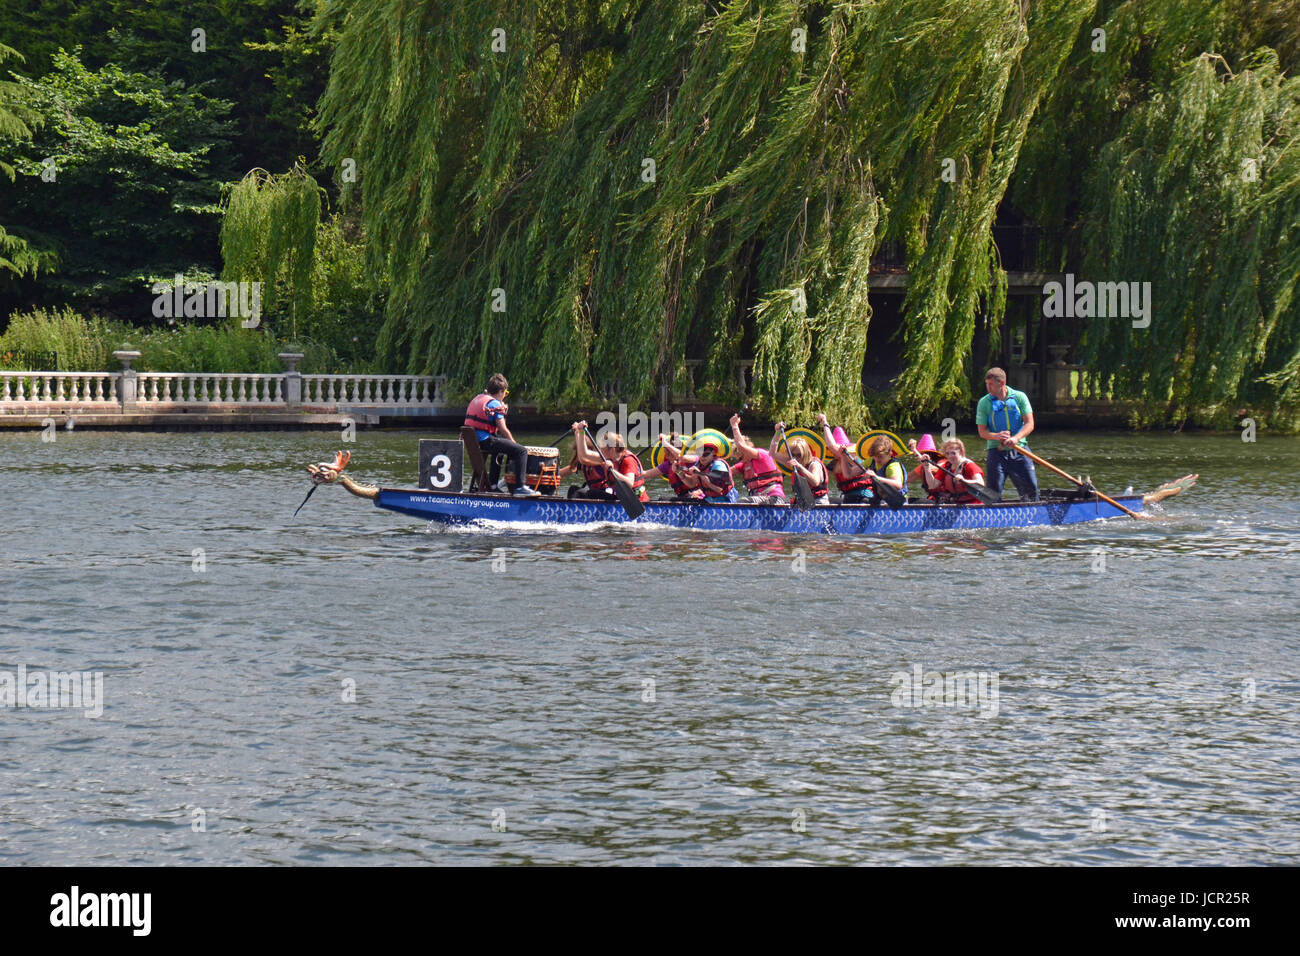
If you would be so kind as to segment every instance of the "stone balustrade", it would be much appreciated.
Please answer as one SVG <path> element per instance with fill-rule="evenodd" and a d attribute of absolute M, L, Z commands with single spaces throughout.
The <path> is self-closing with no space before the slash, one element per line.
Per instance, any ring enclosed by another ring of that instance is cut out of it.
<path fill-rule="evenodd" d="M 81 412 L 168 411 L 204 411 L 216 408 L 279 410 L 355 408 L 394 409 L 432 409 L 446 405 L 446 377 L 401 375 L 304 375 L 296 369 L 302 354 L 281 353 L 287 371 L 280 373 L 196 373 L 139 371 L 130 366 L 140 353 L 122 350 L 113 354 L 123 365 L 121 372 L 56 372 L 0 371 L 0 413 L 36 413 L 49 409 Z"/>
<path fill-rule="evenodd" d="M 95 405 L 115 408 L 119 406 L 118 374 L 106 372 L 46 372 L 0 371 L 0 405 L 63 404 Z"/>

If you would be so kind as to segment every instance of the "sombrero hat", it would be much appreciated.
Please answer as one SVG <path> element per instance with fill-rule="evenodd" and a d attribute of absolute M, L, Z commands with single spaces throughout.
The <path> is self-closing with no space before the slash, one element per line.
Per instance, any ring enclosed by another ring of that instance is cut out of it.
<path fill-rule="evenodd" d="M 859 458 L 866 459 L 870 456 L 869 448 L 876 438 L 883 436 L 890 438 L 895 456 L 901 456 L 907 452 L 906 446 L 898 436 L 888 430 L 872 430 L 861 436 L 857 443 L 856 452 Z"/>
<path fill-rule="evenodd" d="M 683 453 L 687 455 L 700 455 L 705 445 L 715 445 L 719 459 L 729 457 L 732 452 L 732 440 L 716 429 L 703 429 L 686 438 L 683 447 Z"/>

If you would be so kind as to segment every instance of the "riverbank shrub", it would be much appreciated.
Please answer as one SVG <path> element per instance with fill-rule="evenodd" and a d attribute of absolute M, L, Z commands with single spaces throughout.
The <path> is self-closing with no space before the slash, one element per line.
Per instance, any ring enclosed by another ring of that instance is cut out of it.
<path fill-rule="evenodd" d="M 116 350 L 133 349 L 142 353 L 132 366 L 142 371 L 275 373 L 284 369 L 279 352 L 302 352 L 305 358 L 299 368 L 306 373 L 336 372 L 340 361 L 328 346 L 307 338 L 292 342 L 257 329 L 245 329 L 234 323 L 215 325 L 179 325 L 174 328 L 141 329 L 119 321 L 81 316 L 68 307 L 61 310 L 39 310 L 11 315 L 8 327 L 0 337 L 0 368 L 21 368 L 27 355 L 57 351 L 60 370 L 117 370 L 121 365 L 111 355 Z"/>

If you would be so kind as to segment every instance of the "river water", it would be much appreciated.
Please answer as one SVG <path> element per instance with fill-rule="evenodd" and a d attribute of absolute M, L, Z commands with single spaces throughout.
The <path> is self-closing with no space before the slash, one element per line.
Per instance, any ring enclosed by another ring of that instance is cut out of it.
<path fill-rule="evenodd" d="M 300 466 L 332 456 L 334 434 L 270 432 L 162 434 L 62 431 L 49 443 L 34 433 L 0 435 L 4 544 L 0 557 L 0 675 L 51 670 L 102 673 L 102 716 L 69 706 L 0 708 L 0 859 L 41 864 L 471 863 L 1272 864 L 1300 862 L 1300 707 L 1296 596 L 1300 588 L 1300 440 L 1196 435 L 1036 434 L 1035 451 L 1113 493 L 1199 471 L 1199 487 L 1165 503 L 1157 521 L 861 539 L 608 528 L 498 532 L 437 530 L 325 486 L 292 518 L 309 482 Z M 357 480 L 412 487 L 417 439 L 417 432 L 360 432 L 351 446 Z M 972 672 L 974 697 L 911 695 L 908 682 Z"/>

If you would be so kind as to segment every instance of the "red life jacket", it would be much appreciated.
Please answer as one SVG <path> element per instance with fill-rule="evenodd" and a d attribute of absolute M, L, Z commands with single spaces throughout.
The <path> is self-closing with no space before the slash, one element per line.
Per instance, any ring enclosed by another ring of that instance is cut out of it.
<path fill-rule="evenodd" d="M 747 492 L 752 496 L 768 495 L 773 494 L 779 489 L 782 497 L 784 496 L 783 476 L 769 456 L 768 460 L 763 463 L 764 471 L 758 471 L 761 458 L 757 457 L 743 461 L 739 466 L 742 470 L 743 479 Z"/>
<path fill-rule="evenodd" d="M 487 411 L 488 402 L 494 401 L 494 397 L 485 392 L 476 396 L 468 406 L 463 425 L 467 427 L 471 427 L 488 432 L 490 436 L 496 434 L 497 426 Z"/>
<path fill-rule="evenodd" d="M 667 476 L 668 481 L 678 495 L 685 496 L 699 490 L 685 484 L 678 472 L 678 461 L 674 461 L 670 466 Z"/>
<path fill-rule="evenodd" d="M 825 468 L 825 465 L 823 461 L 823 478 L 821 482 L 811 488 L 814 498 L 823 498 L 828 497 L 829 491 L 829 470 Z"/>
<path fill-rule="evenodd" d="M 725 477 L 721 474 L 715 476 L 712 470 L 714 464 L 718 462 L 727 463 L 722 458 L 715 458 L 707 470 L 701 472 L 702 478 L 706 478 L 712 484 L 720 487 L 721 491 L 715 492 L 701 485 L 701 489 L 706 497 L 713 498 L 728 495 L 734 486 L 734 482 L 730 466 L 725 468 Z"/>
<path fill-rule="evenodd" d="M 844 478 L 839 475 L 839 471 L 837 466 L 836 473 L 836 481 L 839 492 L 846 493 L 873 486 L 872 485 L 872 480 L 865 470 L 860 475 L 850 478 Z"/>
<path fill-rule="evenodd" d="M 596 465 L 583 464 L 582 468 L 588 487 L 592 490 L 602 490 L 608 487 L 608 481 L 604 464 Z"/>
<path fill-rule="evenodd" d="M 978 503 L 979 499 L 967 491 L 963 482 L 960 486 L 949 474 L 943 471 L 939 471 L 940 490 L 952 496 L 953 500 L 958 503 Z M 968 459 L 961 467 L 960 477 L 966 477 L 970 478 L 983 477 L 982 469 L 976 463 Z"/>
<path fill-rule="evenodd" d="M 583 470 L 588 486 L 592 490 L 603 490 L 611 488 L 610 480 L 606 472 L 606 467 L 603 463 L 598 465 L 582 465 Z M 632 488 L 639 493 L 639 497 L 648 498 L 643 489 L 645 482 L 645 475 L 641 472 L 639 459 L 629 451 L 625 451 L 616 463 L 612 461 L 612 465 L 627 474 L 621 467 L 630 457 L 635 464 L 637 472 L 627 476 L 633 478 Z"/>

